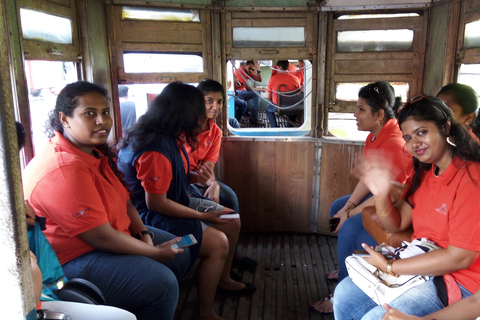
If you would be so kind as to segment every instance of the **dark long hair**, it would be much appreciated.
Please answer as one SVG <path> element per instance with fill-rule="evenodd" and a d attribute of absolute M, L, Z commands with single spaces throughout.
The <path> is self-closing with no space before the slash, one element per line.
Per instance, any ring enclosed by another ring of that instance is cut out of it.
<path fill-rule="evenodd" d="M 451 83 L 441 88 L 437 95 L 438 96 L 442 94 L 451 96 L 453 99 L 453 101 L 461 107 L 463 115 L 475 113 L 476 115 L 474 119 L 470 124 L 470 126 L 477 137 L 480 137 L 480 122 L 479 115 L 477 115 L 478 105 L 478 95 L 473 88 L 467 85 L 462 84 L 458 83 Z"/>
<path fill-rule="evenodd" d="M 131 150 L 136 151 L 150 144 L 161 136 L 171 136 L 178 138 L 183 135 L 187 143 L 194 149 L 198 143 L 196 137 L 201 130 L 200 123 L 205 120 L 205 105 L 203 93 L 198 89 L 190 85 L 179 82 L 172 82 L 163 89 L 162 93 L 155 98 L 144 115 L 139 118 L 137 123 L 129 127 L 124 138 L 119 144 L 120 149 L 128 145 Z"/>
<path fill-rule="evenodd" d="M 400 97 L 395 97 L 395 93 L 394 89 L 389 82 L 385 81 L 377 81 L 379 82 L 371 83 L 361 88 L 357 97 L 365 99 L 368 105 L 370 106 L 372 114 L 377 113 L 380 109 L 384 110 L 386 120 L 394 118 L 397 110 L 402 104 Z"/>
<path fill-rule="evenodd" d="M 45 126 L 48 137 L 51 138 L 55 135 L 54 131 L 57 131 L 63 135 L 64 133 L 64 129 L 59 117 L 59 113 L 61 112 L 67 116 L 72 118 L 74 109 L 79 105 L 79 97 L 89 93 L 94 93 L 94 92 L 102 94 L 108 103 L 109 100 L 108 91 L 102 87 L 93 83 L 82 81 L 76 81 L 78 82 L 71 83 L 67 85 L 62 89 L 57 98 L 55 108 L 49 112 L 49 116 Z M 116 163 L 116 155 L 106 143 L 95 147 L 108 158 L 108 163 L 110 167 L 119 180 L 123 183 L 123 175 L 118 169 Z"/>
<path fill-rule="evenodd" d="M 447 107 L 445 103 L 439 99 L 431 96 L 422 95 L 411 100 L 415 102 L 407 102 L 403 108 L 399 110 L 398 118 L 399 126 L 408 119 L 412 119 L 418 121 L 429 121 L 434 123 L 445 138 L 449 137 L 452 142 L 456 144 L 456 147 L 447 144 L 449 152 L 451 152 L 452 158 L 463 160 L 461 164 L 466 165 L 467 161 L 480 162 L 480 147 L 477 142 L 473 139 L 464 126 L 458 123 L 454 120 L 453 113 L 451 109 Z M 414 157 L 414 176 L 405 197 L 407 199 L 418 189 L 423 173 L 431 169 L 433 164 L 429 163 L 423 163 Z"/>

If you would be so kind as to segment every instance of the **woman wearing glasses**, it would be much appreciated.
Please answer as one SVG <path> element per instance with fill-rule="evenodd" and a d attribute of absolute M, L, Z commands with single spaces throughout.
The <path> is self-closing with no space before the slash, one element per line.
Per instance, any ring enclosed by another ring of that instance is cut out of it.
<path fill-rule="evenodd" d="M 386 161 L 396 168 L 394 180 L 401 184 L 406 181 L 407 173 L 411 171 L 412 162 L 410 154 L 404 150 L 404 142 L 395 115 L 395 111 L 401 104 L 400 97 L 395 98 L 395 93 L 393 88 L 386 80 L 368 84 L 361 88 L 358 95 L 357 107 L 354 113 L 358 130 L 370 132 L 365 143 L 364 155 L 367 161 L 370 153 L 381 152 L 386 157 Z M 337 253 L 339 269 L 338 274 L 339 282 L 348 275 L 344 260 L 355 250 L 362 249 L 361 244 L 366 243 L 373 246 L 377 242 L 364 230 L 361 214 L 363 207 L 374 205 L 370 190 L 361 180 L 355 188 L 352 194 L 339 198 L 332 203 L 330 210 L 331 218 L 339 218 L 339 224 L 332 232 L 339 233 L 337 244 Z M 330 297 L 318 301 L 308 308 L 314 314 L 331 313 L 333 309 Z M 333 272 L 325 276 L 329 279 L 337 272 Z"/>
<path fill-rule="evenodd" d="M 439 310 L 461 298 L 469 297 L 480 288 L 480 261 L 478 257 L 480 250 L 480 239 L 477 235 L 480 224 L 479 212 L 480 208 L 480 147 L 467 131 L 465 127 L 454 120 L 452 111 L 439 99 L 423 95 L 413 99 L 400 110 L 398 120 L 408 149 L 414 157 L 414 174 L 407 185 L 406 191 L 400 200 L 393 203 L 389 191 L 391 171 L 380 162 L 367 163 L 362 181 L 372 191 L 378 218 L 385 228 L 391 232 L 397 232 L 403 230 L 413 222 L 414 232 L 412 239 L 425 237 L 439 245 L 440 249 L 410 258 L 398 260 L 388 260 L 364 243 L 364 247 L 372 256 L 366 260 L 384 272 L 390 274 L 431 276 L 427 282 L 409 290 L 391 302 L 390 306 L 411 315 L 423 316 Z M 346 278 L 336 287 L 335 294 L 334 311 L 337 319 L 380 319 L 385 311 L 352 282 L 350 278 Z M 446 282 L 448 299 L 440 299 L 432 276 L 438 276 L 436 283 Z"/>

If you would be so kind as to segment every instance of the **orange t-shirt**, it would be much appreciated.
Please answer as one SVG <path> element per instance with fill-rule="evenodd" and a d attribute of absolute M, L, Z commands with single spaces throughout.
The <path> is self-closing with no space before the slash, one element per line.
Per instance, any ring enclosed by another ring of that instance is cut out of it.
<path fill-rule="evenodd" d="M 450 245 L 463 249 L 480 252 L 480 238 L 478 234 L 480 227 L 480 178 L 480 163 L 469 163 L 468 170 L 462 161 L 455 159 L 439 177 L 434 174 L 435 166 L 423 176 L 419 187 L 410 199 L 413 207 L 412 212 L 412 217 L 414 232 L 412 239 L 425 237 L 433 241 L 442 248 L 446 248 Z M 466 269 L 455 271 L 451 273 L 455 280 L 472 293 L 476 292 L 480 287 L 480 257 L 478 257 L 472 265 Z"/>
<path fill-rule="evenodd" d="M 300 82 L 298 78 L 291 74 L 287 73 L 278 73 L 270 78 L 268 84 L 267 89 L 272 92 L 272 102 L 277 105 L 278 101 L 278 97 L 277 93 L 279 85 L 284 84 L 288 86 L 288 90 L 284 87 L 281 88 L 281 92 L 293 91 L 300 87 Z"/>
<path fill-rule="evenodd" d="M 192 170 L 198 167 L 200 161 L 205 162 L 210 161 L 216 164 L 219 156 L 219 151 L 221 146 L 221 142 L 222 134 L 221 129 L 214 123 L 213 119 L 210 119 L 209 122 L 210 129 L 200 134 L 196 137 L 198 141 L 198 146 L 193 152 L 191 148 L 188 144 L 185 146 L 189 156 L 190 164 L 190 169 Z"/>
<path fill-rule="evenodd" d="M 103 156 L 97 158 L 78 149 L 59 133 L 55 132 L 54 136 L 40 153 L 29 163 L 24 172 L 24 188 L 25 196 L 37 215 L 46 217 L 46 228 L 44 232 L 56 253 L 61 264 L 65 263 L 95 249 L 81 239 L 78 235 L 108 222 L 115 229 L 130 235 L 130 220 L 127 214 L 127 208 L 128 192 L 109 167 L 107 157 Z"/>
<path fill-rule="evenodd" d="M 248 77 L 252 75 L 245 70 L 245 65 L 244 65 L 242 66 L 241 66 L 237 69 L 234 70 L 234 74 L 238 81 L 239 82 L 235 83 L 235 90 L 245 90 L 245 82 L 250 78 Z"/>
<path fill-rule="evenodd" d="M 168 191 L 173 177 L 172 170 L 172 166 L 169 160 L 161 153 L 157 151 L 148 151 L 139 156 L 135 161 L 135 165 L 137 172 L 137 177 L 141 182 L 141 184 L 145 191 L 151 194 L 164 194 Z M 186 173 L 188 172 L 187 163 L 182 151 L 181 152 Z M 183 147 L 183 142 L 179 142 L 179 148 Z"/>

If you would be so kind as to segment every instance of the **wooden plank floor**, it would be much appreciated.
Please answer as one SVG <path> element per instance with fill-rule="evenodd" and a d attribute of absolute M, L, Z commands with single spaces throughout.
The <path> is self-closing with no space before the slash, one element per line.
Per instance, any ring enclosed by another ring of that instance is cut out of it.
<path fill-rule="evenodd" d="M 329 270 L 333 270 L 337 268 L 336 248 L 337 238 L 329 235 L 285 233 L 250 233 L 241 235 L 238 246 L 239 251 L 258 261 L 259 265 L 255 271 L 244 271 L 234 268 L 243 278 L 244 282 L 250 282 L 257 286 L 257 291 L 250 297 L 241 297 L 216 293 L 215 308 L 218 314 L 229 320 L 268 320 L 319 319 L 334 320 L 333 315 L 320 316 L 309 313 L 308 306 L 313 302 L 332 293 L 335 285 L 325 281 L 324 276 Z M 195 284 L 196 280 L 193 271 L 180 284 L 180 295 L 175 320 L 195 320 L 196 299 L 197 289 Z"/>

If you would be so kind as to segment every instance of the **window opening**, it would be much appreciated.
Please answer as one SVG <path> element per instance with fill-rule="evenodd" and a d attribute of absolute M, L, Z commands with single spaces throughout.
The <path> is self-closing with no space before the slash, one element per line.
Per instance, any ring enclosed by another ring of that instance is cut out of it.
<path fill-rule="evenodd" d="M 344 20 L 363 19 L 376 19 L 391 18 L 412 17 L 416 17 L 420 15 L 417 13 L 397 13 L 395 14 L 370 14 L 350 15 L 342 15 L 337 18 L 339 20 Z"/>
<path fill-rule="evenodd" d="M 126 73 L 201 73 L 204 71 L 203 58 L 200 54 L 182 54 L 160 53 L 123 53 L 124 69 Z"/>
<path fill-rule="evenodd" d="M 460 83 L 470 86 L 476 91 L 477 95 L 479 95 L 480 93 L 480 64 L 462 64 L 459 69 L 457 82 Z M 480 104 L 480 97 L 477 96 L 478 99 Z"/>
<path fill-rule="evenodd" d="M 31 60 L 25 60 L 25 70 L 28 89 L 29 108 L 31 123 L 32 139 L 34 149 L 34 153 L 38 152 L 42 147 L 44 143 L 48 141 L 45 131 L 45 124 L 48 118 L 48 114 L 55 106 L 56 100 L 58 95 L 65 85 L 79 80 L 78 78 L 77 65 L 75 62 L 67 61 L 53 61 Z"/>
<path fill-rule="evenodd" d="M 480 47 L 480 20 L 478 20 L 466 24 L 465 26 L 464 43 L 464 48 L 469 48 Z"/>
<path fill-rule="evenodd" d="M 387 51 L 413 50 L 413 43 L 414 31 L 409 29 L 396 29 L 394 30 L 371 30 L 349 31 L 339 31 L 337 34 L 337 52 L 364 52 Z"/>
<path fill-rule="evenodd" d="M 138 7 L 128 7 L 124 6 L 122 9 L 122 19 L 149 20 L 168 21 L 191 22 L 200 22 L 200 15 L 199 10 L 193 10 L 171 9 L 150 8 Z"/>
<path fill-rule="evenodd" d="M 21 8 L 20 11 L 21 27 L 24 39 L 34 40 L 57 43 L 60 44 L 72 44 L 72 27 L 70 18 L 61 17 L 45 13 L 39 11 Z"/>
<path fill-rule="evenodd" d="M 306 42 L 305 37 L 305 27 L 233 27 L 233 46 L 236 47 L 304 47 Z"/>
<path fill-rule="evenodd" d="M 232 133 L 242 136 L 299 136 L 307 134 L 310 130 L 311 125 L 310 112 L 312 85 L 312 64 L 307 60 L 289 60 L 288 71 L 277 70 L 275 61 L 267 60 L 257 61 L 262 75 L 262 80 L 258 81 L 244 71 L 252 68 L 251 64 L 246 66 L 244 61 L 234 60 L 227 63 L 228 94 L 228 119 L 236 119 L 242 127 L 236 128 L 229 125 L 228 127 Z M 287 74 L 298 78 L 298 89 L 282 87 L 280 92 L 277 88 L 268 88 L 269 80 L 276 74 Z M 254 102 L 256 98 L 258 102 L 258 118 L 261 123 L 252 122 L 252 116 L 255 120 Z M 278 127 L 272 127 L 272 119 L 268 117 L 268 110 L 274 110 L 273 114 Z M 246 83 L 254 90 L 250 91 L 238 84 L 242 82 Z M 269 93 L 272 100 L 268 99 Z M 277 104 L 272 103 L 277 99 Z"/>

